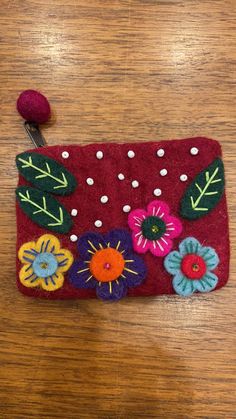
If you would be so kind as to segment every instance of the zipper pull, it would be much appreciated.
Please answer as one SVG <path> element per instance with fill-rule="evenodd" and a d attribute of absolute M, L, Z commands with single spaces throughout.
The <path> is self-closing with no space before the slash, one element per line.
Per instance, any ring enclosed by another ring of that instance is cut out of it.
<path fill-rule="evenodd" d="M 36 123 L 32 122 L 25 121 L 24 126 L 26 132 L 35 147 L 42 147 L 46 145 L 46 141 L 41 132 L 38 125 Z"/>
<path fill-rule="evenodd" d="M 39 125 L 44 123 L 48 121 L 51 115 L 50 105 L 46 97 L 39 92 L 32 90 L 27 90 L 22 92 L 18 98 L 16 106 L 19 113 L 25 120 L 24 127 L 26 132 L 30 139 L 33 143 L 35 147 L 42 147 L 46 145 L 45 139 L 40 130 Z"/>

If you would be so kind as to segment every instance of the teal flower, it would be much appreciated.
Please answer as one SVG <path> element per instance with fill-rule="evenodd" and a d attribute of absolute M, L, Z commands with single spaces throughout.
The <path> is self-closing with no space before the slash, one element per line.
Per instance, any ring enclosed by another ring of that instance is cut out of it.
<path fill-rule="evenodd" d="M 193 237 L 188 237 L 181 242 L 179 246 L 179 251 L 173 251 L 167 255 L 164 261 L 164 265 L 167 272 L 173 275 L 173 280 L 172 285 L 177 294 L 184 296 L 188 296 L 192 294 L 196 291 L 203 292 L 208 292 L 214 289 L 218 282 L 218 278 L 212 271 L 217 267 L 219 260 L 217 253 L 213 248 L 203 246 Z"/>

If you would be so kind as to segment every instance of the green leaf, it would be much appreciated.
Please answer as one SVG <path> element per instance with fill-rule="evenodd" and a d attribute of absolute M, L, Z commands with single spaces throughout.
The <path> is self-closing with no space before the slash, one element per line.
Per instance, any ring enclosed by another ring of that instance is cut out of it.
<path fill-rule="evenodd" d="M 224 189 L 224 169 L 222 160 L 219 158 L 217 158 L 205 169 L 197 175 L 193 181 L 189 186 L 186 191 L 182 199 L 181 204 L 181 214 L 184 218 L 193 219 L 197 219 L 209 213 L 218 203 L 223 193 Z"/>
<path fill-rule="evenodd" d="M 39 190 L 35 188 L 25 186 L 21 186 L 16 189 L 16 196 L 21 208 L 30 219 L 41 226 L 53 231 L 60 233 L 67 233 L 72 226 L 72 221 L 70 216 L 64 206 L 60 203 L 53 197 L 47 193 Z"/>
<path fill-rule="evenodd" d="M 19 171 L 23 177 L 34 185 L 43 190 L 49 192 L 60 195 L 67 195 L 71 193 L 75 190 L 77 183 L 75 177 L 62 165 L 55 160 L 41 154 L 33 152 L 25 152 L 16 156 L 16 161 L 17 167 Z"/>

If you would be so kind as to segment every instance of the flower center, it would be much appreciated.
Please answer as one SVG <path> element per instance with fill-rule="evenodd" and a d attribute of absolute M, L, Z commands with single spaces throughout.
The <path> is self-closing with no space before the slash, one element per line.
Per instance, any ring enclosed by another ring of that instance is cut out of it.
<path fill-rule="evenodd" d="M 33 270 L 34 272 L 38 277 L 45 278 L 54 274 L 56 271 L 58 267 L 58 263 L 56 257 L 51 253 L 44 252 L 37 255 L 32 265 Z"/>
<path fill-rule="evenodd" d="M 205 275 L 206 271 L 206 264 L 203 258 L 200 256 L 196 254 L 187 254 L 183 259 L 181 265 L 181 269 L 185 276 L 189 279 L 193 280 L 200 279 Z"/>
<path fill-rule="evenodd" d="M 141 227 L 143 236 L 149 240 L 156 240 L 163 236 L 166 230 L 166 226 L 163 220 L 160 218 L 156 216 L 148 216 L 142 223 Z"/>
<path fill-rule="evenodd" d="M 125 262 L 123 257 L 121 253 L 117 250 L 113 248 L 102 249 L 97 251 L 93 256 L 90 262 L 90 270 L 92 274 L 98 281 L 105 282 L 113 281 L 119 278 L 123 271 L 125 266 Z"/>
<path fill-rule="evenodd" d="M 43 269 L 47 269 L 48 267 L 48 263 L 44 262 L 43 261 L 40 265 L 41 268 Z"/>

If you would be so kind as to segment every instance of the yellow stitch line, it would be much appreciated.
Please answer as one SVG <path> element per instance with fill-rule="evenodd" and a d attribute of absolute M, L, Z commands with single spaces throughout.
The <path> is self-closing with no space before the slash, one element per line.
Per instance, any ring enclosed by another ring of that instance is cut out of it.
<path fill-rule="evenodd" d="M 130 263 L 135 261 L 134 260 L 125 260 L 126 263 Z"/>
<path fill-rule="evenodd" d="M 123 254 L 125 251 L 126 250 L 123 250 L 119 253 Z"/>
<path fill-rule="evenodd" d="M 117 280 L 116 281 L 116 282 L 119 286 L 119 281 Z"/>
<path fill-rule="evenodd" d="M 93 254 L 94 255 L 96 253 L 90 250 L 87 250 L 87 252 Z"/>
<path fill-rule="evenodd" d="M 99 281 L 99 286 L 101 286 L 101 281 Z"/>
<path fill-rule="evenodd" d="M 86 282 L 90 282 L 89 281 L 93 276 L 92 275 L 88 277 L 85 282 L 88 283 Z"/>
<path fill-rule="evenodd" d="M 138 275 L 138 272 L 137 272 L 125 267 L 124 270 L 125 270 L 136 275 Z"/>
<path fill-rule="evenodd" d="M 116 250 L 118 250 L 120 245 L 121 241 L 118 241 L 116 248 Z"/>
<path fill-rule="evenodd" d="M 109 282 L 109 291 L 111 295 L 112 293 L 112 284 L 113 283 Z"/>
<path fill-rule="evenodd" d="M 122 274 L 121 273 L 121 277 L 126 279 L 126 276 Z"/>
<path fill-rule="evenodd" d="M 88 240 L 89 245 L 91 246 L 93 250 L 97 251 L 99 249 L 96 249 L 96 248 L 91 241 Z"/>
<path fill-rule="evenodd" d="M 110 247 L 110 242 L 108 242 L 107 245 L 107 247 Z"/>
<path fill-rule="evenodd" d="M 99 246 L 102 250 L 103 248 L 103 247 L 101 243 L 99 243 Z"/>
<path fill-rule="evenodd" d="M 77 273 L 81 273 L 89 270 L 89 268 L 87 268 L 77 271 Z"/>

